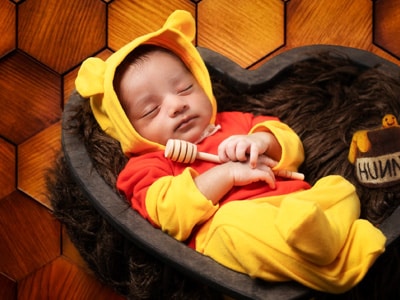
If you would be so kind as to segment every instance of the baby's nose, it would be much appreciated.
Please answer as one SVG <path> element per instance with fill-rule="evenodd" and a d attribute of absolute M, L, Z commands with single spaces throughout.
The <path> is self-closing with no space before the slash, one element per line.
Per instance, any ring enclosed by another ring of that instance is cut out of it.
<path fill-rule="evenodd" d="M 188 104 L 183 100 L 178 97 L 174 97 L 174 98 L 170 100 L 169 112 L 169 116 L 174 117 L 186 111 L 188 107 Z"/>

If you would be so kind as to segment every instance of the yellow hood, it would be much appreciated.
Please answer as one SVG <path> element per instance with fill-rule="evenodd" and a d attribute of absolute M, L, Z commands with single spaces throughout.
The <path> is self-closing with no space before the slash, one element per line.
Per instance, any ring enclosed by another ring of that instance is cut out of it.
<path fill-rule="evenodd" d="M 216 102 L 212 91 L 212 87 L 208 71 L 200 55 L 195 47 L 192 43 L 196 33 L 195 22 L 191 14 L 185 11 L 178 10 L 172 13 L 168 18 L 162 28 L 154 32 L 138 37 L 114 53 L 105 61 L 99 58 L 92 57 L 85 60 L 82 64 L 75 82 L 78 93 L 85 98 L 90 98 L 90 105 L 97 122 L 106 133 L 120 142 L 123 152 L 128 155 L 133 154 L 139 154 L 159 150 L 164 150 L 165 146 L 148 140 L 140 136 L 133 127 L 125 113 L 116 95 L 113 84 L 116 69 L 123 61 L 129 53 L 142 44 L 151 44 L 166 48 L 172 51 L 179 56 L 192 73 L 202 87 L 211 102 L 213 109 L 213 116 L 209 123 L 214 124 L 216 113 Z"/>

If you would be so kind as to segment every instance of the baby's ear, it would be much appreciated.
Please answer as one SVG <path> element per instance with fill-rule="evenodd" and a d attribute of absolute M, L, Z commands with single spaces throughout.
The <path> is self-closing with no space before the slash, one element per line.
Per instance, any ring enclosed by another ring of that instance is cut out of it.
<path fill-rule="evenodd" d="M 178 31 L 185 35 L 188 40 L 193 41 L 195 37 L 196 31 L 195 23 L 193 18 L 191 14 L 186 11 L 178 10 L 174 12 L 173 12 L 166 21 L 163 27 L 164 28 L 166 28 Z"/>
<path fill-rule="evenodd" d="M 106 67 L 106 63 L 100 58 L 91 57 L 85 60 L 82 64 L 78 73 L 78 75 L 75 81 L 76 90 L 81 96 L 85 98 L 98 94 L 104 94 L 104 75 Z"/>

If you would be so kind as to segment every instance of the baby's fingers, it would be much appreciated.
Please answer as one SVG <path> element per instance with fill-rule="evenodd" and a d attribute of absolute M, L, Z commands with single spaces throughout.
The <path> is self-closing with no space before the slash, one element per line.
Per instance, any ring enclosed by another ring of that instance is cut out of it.
<path fill-rule="evenodd" d="M 274 171 L 268 166 L 265 164 L 258 164 L 256 169 L 254 169 L 254 172 L 261 172 L 259 175 L 259 180 L 261 180 L 267 183 L 271 189 L 275 189 L 276 184 L 274 183 L 276 182 L 275 177 Z"/>
<path fill-rule="evenodd" d="M 273 169 L 268 168 L 264 173 L 265 174 L 263 179 L 268 185 L 271 189 L 275 189 L 276 187 L 275 181 L 276 182 L 274 174 L 272 170 Z"/>
<path fill-rule="evenodd" d="M 246 153 L 247 147 L 246 143 L 244 143 L 237 138 L 233 137 L 230 137 L 222 142 L 219 146 L 218 149 L 218 155 L 221 161 L 246 161 L 247 157 Z"/>
<path fill-rule="evenodd" d="M 219 158 L 222 162 L 226 162 L 230 160 L 228 155 L 227 152 L 227 142 L 226 140 L 222 142 L 221 143 L 218 148 L 218 154 Z"/>
<path fill-rule="evenodd" d="M 249 159 L 250 167 L 252 168 L 256 168 L 258 160 L 259 154 L 258 148 L 254 145 L 253 144 L 250 148 L 250 154 Z"/>
<path fill-rule="evenodd" d="M 265 155 L 262 155 L 258 157 L 257 163 L 263 165 L 267 166 L 267 167 L 271 168 L 275 167 L 278 163 L 278 162 L 271 158 Z"/>

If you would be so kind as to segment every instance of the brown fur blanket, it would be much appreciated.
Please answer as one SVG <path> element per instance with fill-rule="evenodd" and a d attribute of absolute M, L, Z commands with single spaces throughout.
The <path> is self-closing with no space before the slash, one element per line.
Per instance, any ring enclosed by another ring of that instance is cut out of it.
<path fill-rule="evenodd" d="M 295 63 L 261 91 L 255 94 L 238 92 L 232 86 L 228 87 L 221 78 L 214 78 L 214 89 L 220 111 L 235 110 L 247 111 L 256 114 L 275 115 L 294 129 L 303 141 L 306 155 L 305 161 L 300 170 L 306 175 L 306 180 L 313 184 L 321 177 L 331 174 L 340 174 L 352 182 L 356 187 L 362 203 L 362 217 L 378 225 L 393 212 L 400 202 L 400 185 L 389 188 L 369 189 L 359 185 L 354 175 L 353 165 L 346 160 L 352 136 L 357 130 L 374 128 L 388 112 L 400 116 L 400 77 L 390 77 L 374 68 L 364 68 L 356 64 L 344 56 L 323 53 L 308 60 Z M 221 296 L 210 288 L 185 277 L 177 271 L 166 267 L 156 259 L 136 247 L 110 225 L 90 204 L 75 181 L 65 162 L 64 156 L 61 152 L 57 163 L 48 175 L 48 189 L 55 216 L 65 225 L 69 235 L 88 265 L 102 281 L 112 286 L 120 293 L 132 299 L 219 299 Z M 88 150 L 97 170 L 109 185 L 115 189 L 116 177 L 126 162 L 117 142 L 104 134 L 95 121 L 87 103 L 81 107 L 77 107 L 72 128 L 64 128 L 64 130 L 72 130 L 80 135 Z M 360 285 L 344 295 L 334 297 L 345 299 L 370 299 L 374 296 L 387 300 L 394 293 L 399 296 L 399 291 L 393 291 L 392 286 L 400 282 L 398 248 L 394 249 L 391 254 L 378 262 Z M 333 297 L 329 295 L 318 294 L 315 298 L 325 299 Z"/>

